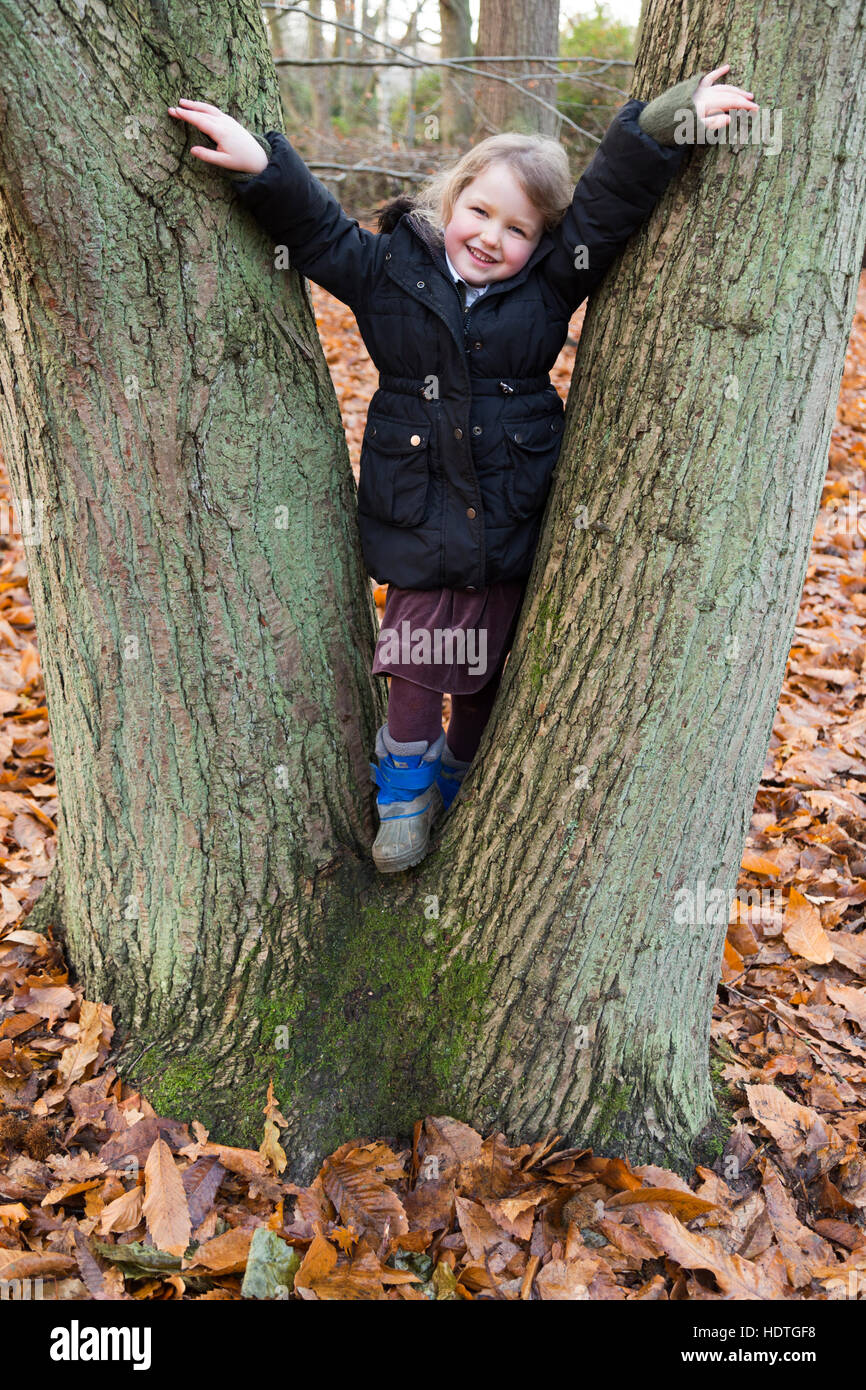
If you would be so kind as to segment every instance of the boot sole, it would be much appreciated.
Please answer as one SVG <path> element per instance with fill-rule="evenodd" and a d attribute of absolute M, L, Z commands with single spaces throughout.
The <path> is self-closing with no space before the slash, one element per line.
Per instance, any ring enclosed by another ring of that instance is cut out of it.
<path fill-rule="evenodd" d="M 416 849 L 406 852 L 400 856 L 391 856 L 382 858 L 377 854 L 375 844 L 372 851 L 372 859 L 377 870 L 382 873 L 394 873 L 401 872 L 418 864 L 425 858 L 429 850 L 429 835 L 436 823 L 437 819 L 444 808 L 441 796 L 437 789 L 435 799 L 438 804 L 429 819 L 427 840 Z"/>
<path fill-rule="evenodd" d="M 418 864 L 426 857 L 429 847 L 425 845 L 422 849 L 408 857 L 392 858 L 382 861 L 373 853 L 373 861 L 379 873 L 394 873 L 401 872 Z"/>

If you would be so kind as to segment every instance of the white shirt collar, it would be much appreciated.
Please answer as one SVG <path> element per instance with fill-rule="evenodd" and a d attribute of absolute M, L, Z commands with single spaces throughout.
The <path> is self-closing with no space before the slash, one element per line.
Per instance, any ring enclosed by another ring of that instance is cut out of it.
<path fill-rule="evenodd" d="M 480 287 L 469 285 L 454 267 L 446 250 L 445 253 L 445 258 L 450 273 L 455 281 L 463 280 L 467 287 L 467 300 L 470 301 L 485 291 L 489 287 L 486 285 Z"/>
<path fill-rule="evenodd" d="M 456 270 L 451 261 L 446 249 L 445 254 L 446 263 L 452 278 L 456 281 L 462 278 Z"/>

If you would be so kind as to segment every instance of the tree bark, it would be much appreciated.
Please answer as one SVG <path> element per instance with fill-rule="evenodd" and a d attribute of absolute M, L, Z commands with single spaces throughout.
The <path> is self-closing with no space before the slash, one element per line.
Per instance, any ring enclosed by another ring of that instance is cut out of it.
<path fill-rule="evenodd" d="M 293 1175 L 306 1181 L 324 1152 L 360 1135 L 406 1138 L 419 1115 L 444 1112 L 528 1138 L 554 1128 L 569 1141 L 685 1167 L 712 1112 L 706 1042 L 725 924 L 701 919 L 701 895 L 731 894 L 776 706 L 816 514 L 864 241 L 864 46 L 856 3 L 801 3 L 772 24 L 704 2 L 670 52 L 669 14 L 649 8 L 634 88 L 644 98 L 735 51 L 747 55 L 731 77 L 785 117 L 782 148 L 698 149 L 594 296 L 583 329 L 563 445 L 526 603 L 495 711 L 457 804 L 425 863 L 391 881 L 370 866 L 375 803 L 366 767 L 385 692 L 369 673 L 375 622 L 355 524 L 350 468 L 307 291 L 232 202 L 221 175 L 185 154 L 190 139 L 163 113 L 183 94 L 213 101 L 258 131 L 279 125 L 276 84 L 256 5 L 219 0 L 199 15 L 173 0 L 156 12 L 0 1 L 0 37 L 8 60 L 0 132 L 0 286 L 5 333 L 0 349 L 0 435 L 17 495 L 44 503 L 45 537 L 27 550 L 61 792 L 59 911 L 72 961 L 89 995 L 117 1005 L 119 1065 L 161 1112 L 203 1119 L 219 1137 L 258 1143 L 267 1081 L 273 1076 Z M 688 34 L 715 36 L 699 52 Z"/>

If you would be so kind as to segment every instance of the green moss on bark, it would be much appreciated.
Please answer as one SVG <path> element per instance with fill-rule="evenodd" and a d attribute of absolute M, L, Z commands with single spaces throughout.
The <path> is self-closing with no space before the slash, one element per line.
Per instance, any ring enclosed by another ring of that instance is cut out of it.
<path fill-rule="evenodd" d="M 195 1108 L 199 1097 L 205 1094 L 213 1082 L 212 1070 L 201 1058 L 167 1060 L 161 1070 L 148 1085 L 146 1098 L 160 1116 L 200 1118 Z"/>
<path fill-rule="evenodd" d="M 591 1133 L 592 1140 L 596 1145 L 605 1144 L 616 1130 L 618 1114 L 629 1110 L 632 1098 L 632 1089 L 628 1084 L 612 1082 L 601 1094 L 598 1110 L 592 1122 Z"/>
<path fill-rule="evenodd" d="M 452 934 L 423 914 L 395 911 L 383 901 L 360 908 L 331 932 L 305 974 L 304 985 L 276 998 L 264 996 L 259 1004 L 262 1052 L 271 1058 L 281 1104 L 292 1107 L 304 1104 L 313 1087 L 330 1089 L 330 1123 L 323 1144 L 334 1146 L 362 1132 L 409 1136 L 414 1123 L 432 1108 L 460 1109 L 460 1063 L 487 994 L 490 968 L 451 951 Z"/>
<path fill-rule="evenodd" d="M 548 595 L 540 601 L 537 615 L 531 636 L 530 682 L 533 692 L 537 694 L 540 690 L 547 667 L 550 646 L 560 621 L 560 617 Z"/>
<path fill-rule="evenodd" d="M 353 1137 L 384 1135 L 401 1142 L 410 1138 L 415 1121 L 436 1110 L 469 1119 L 461 1094 L 462 1062 L 488 996 L 491 967 L 468 959 L 453 944 L 469 924 L 464 920 L 446 925 L 420 911 L 392 908 L 381 886 L 377 902 L 363 906 L 345 899 L 320 930 L 318 944 L 295 963 L 295 984 L 271 995 L 266 985 L 250 996 L 246 1015 L 258 1029 L 258 1041 L 242 1056 L 235 1055 L 230 1075 L 224 1059 L 206 1047 L 175 1058 L 164 1048 L 149 1053 L 135 1080 L 159 1114 L 206 1124 L 215 1140 L 257 1146 L 261 1139 L 265 1099 L 271 1078 L 279 1105 L 305 1133 L 293 1170 L 308 1175 L 326 1154 Z"/>

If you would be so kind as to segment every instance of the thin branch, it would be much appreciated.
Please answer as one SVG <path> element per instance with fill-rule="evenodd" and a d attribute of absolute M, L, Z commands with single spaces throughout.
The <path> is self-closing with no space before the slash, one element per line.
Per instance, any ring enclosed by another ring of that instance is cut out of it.
<path fill-rule="evenodd" d="M 845 1082 L 846 1078 L 839 1073 L 823 1055 L 817 1046 L 812 1044 L 796 1029 L 786 1020 L 764 999 L 758 999 L 747 995 L 722 980 L 721 986 L 751 1006 L 756 1006 L 763 1009 L 776 1019 L 786 1030 L 800 1041 L 820 1062 L 829 1071 L 838 1079 Z M 822 1039 L 823 1043 L 841 1052 L 842 1048 L 827 1039 Z"/>
<path fill-rule="evenodd" d="M 419 182 L 425 181 L 430 175 L 407 170 L 396 170 L 378 166 L 372 166 L 364 164 L 344 164 L 327 161 L 305 161 L 309 169 L 334 169 L 349 172 L 367 172 L 381 174 L 400 179 L 406 179 Z"/>
<path fill-rule="evenodd" d="M 583 128 L 566 115 L 555 105 L 545 100 L 537 94 L 521 86 L 519 82 L 511 78 L 497 74 L 484 72 L 476 69 L 458 68 L 461 73 L 468 72 L 485 80 L 503 83 L 515 89 L 535 103 L 554 114 L 559 122 L 566 125 L 592 142 L 599 144 L 601 137 Z M 410 60 L 404 62 L 382 63 L 374 63 L 375 66 L 439 67 L 444 68 L 452 67 L 452 60 L 432 60 L 421 63 Z M 293 60 L 276 60 L 275 66 L 304 65 Z"/>
<path fill-rule="evenodd" d="M 356 58 L 352 57 L 290 58 L 274 59 L 275 66 L 345 66 L 361 68 L 385 68 L 396 67 L 417 68 L 440 67 L 453 68 L 457 71 L 474 71 L 463 67 L 463 60 L 448 59 L 438 60 L 418 60 L 408 54 L 400 58 Z M 582 82 L 587 85 L 622 96 L 622 90 L 589 77 L 580 72 L 564 73 L 551 70 L 546 72 L 528 71 L 510 75 L 514 82 L 533 79 L 553 79 L 568 82 Z M 494 74 L 478 73 L 492 80 L 503 80 Z M 470 61 L 490 61 L 481 58 Z"/>

